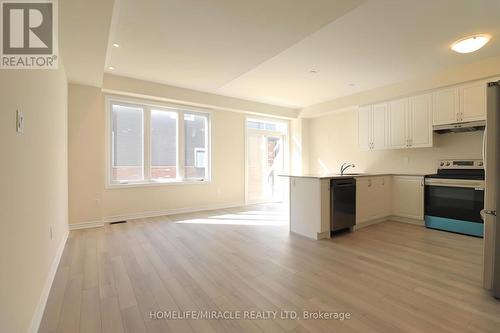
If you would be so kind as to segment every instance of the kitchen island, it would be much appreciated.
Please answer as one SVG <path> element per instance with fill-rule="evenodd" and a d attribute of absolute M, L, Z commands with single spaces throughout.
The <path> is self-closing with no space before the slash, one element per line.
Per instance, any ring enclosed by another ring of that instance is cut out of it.
<path fill-rule="evenodd" d="M 316 240 L 330 238 L 331 224 L 331 180 L 354 178 L 356 182 L 356 223 L 353 230 L 389 219 L 423 225 L 424 178 L 422 174 L 365 174 L 324 174 L 320 175 L 310 174 L 300 174 L 280 175 L 290 178 L 290 196 L 289 200 L 290 208 L 290 231 Z"/>

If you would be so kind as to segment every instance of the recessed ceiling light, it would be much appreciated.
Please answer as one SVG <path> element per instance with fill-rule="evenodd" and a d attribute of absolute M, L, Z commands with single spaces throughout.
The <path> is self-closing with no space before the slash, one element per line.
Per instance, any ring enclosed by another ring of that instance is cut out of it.
<path fill-rule="evenodd" d="M 113 70 L 116 68 L 112 66 L 109 66 L 108 68 L 109 70 Z"/>
<path fill-rule="evenodd" d="M 317 74 L 318 73 L 317 70 L 310 70 L 310 73 L 313 74 Z"/>
<path fill-rule="evenodd" d="M 116 48 L 120 47 L 120 44 L 116 43 L 111 44 L 114 45 L 112 46 Z"/>
<path fill-rule="evenodd" d="M 451 49 L 459 53 L 470 53 L 478 50 L 484 46 L 490 40 L 491 36 L 484 34 L 479 34 L 481 35 L 476 35 L 463 38 L 455 42 L 451 45 Z"/>
<path fill-rule="evenodd" d="M 351 87 L 356 86 L 354 85 L 356 84 L 352 83 L 347 84 Z"/>

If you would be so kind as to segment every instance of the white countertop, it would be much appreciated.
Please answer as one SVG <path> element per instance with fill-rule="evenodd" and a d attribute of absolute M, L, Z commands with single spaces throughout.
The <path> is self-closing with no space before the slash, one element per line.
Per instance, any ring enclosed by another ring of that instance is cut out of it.
<path fill-rule="evenodd" d="M 298 178 L 304 178 L 325 179 L 332 179 L 353 178 L 366 177 L 389 176 L 409 176 L 422 177 L 426 174 L 398 173 L 347 173 L 343 175 L 337 174 L 284 174 L 278 175 L 283 177 Z"/>

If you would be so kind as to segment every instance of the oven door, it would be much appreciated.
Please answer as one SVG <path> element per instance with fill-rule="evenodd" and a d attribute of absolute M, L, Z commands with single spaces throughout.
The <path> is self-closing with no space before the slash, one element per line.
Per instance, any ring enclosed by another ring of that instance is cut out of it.
<path fill-rule="evenodd" d="M 472 180 L 444 179 L 430 178 L 426 178 L 425 183 L 425 215 L 478 223 L 483 223 L 480 212 L 484 207 L 484 181 Z"/>

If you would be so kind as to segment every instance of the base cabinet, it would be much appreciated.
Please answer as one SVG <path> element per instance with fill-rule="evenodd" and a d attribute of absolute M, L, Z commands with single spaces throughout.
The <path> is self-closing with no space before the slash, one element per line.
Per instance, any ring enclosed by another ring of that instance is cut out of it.
<path fill-rule="evenodd" d="M 423 220 L 424 216 L 424 178 L 419 176 L 393 176 L 392 183 L 392 215 L 417 220 Z"/>
<path fill-rule="evenodd" d="M 290 177 L 290 201 L 289 205 L 290 209 L 290 231 L 313 239 L 330 238 L 330 179 L 324 179 L 301 177 Z"/>
<path fill-rule="evenodd" d="M 362 177 L 356 178 L 356 223 L 358 227 L 364 224 L 369 224 L 391 216 L 414 220 L 422 221 L 424 213 L 424 181 L 423 176 L 380 176 L 378 177 Z"/>
<path fill-rule="evenodd" d="M 391 176 L 381 176 L 379 177 L 362 177 L 356 178 L 356 223 L 357 225 L 389 216 L 391 208 Z"/>

